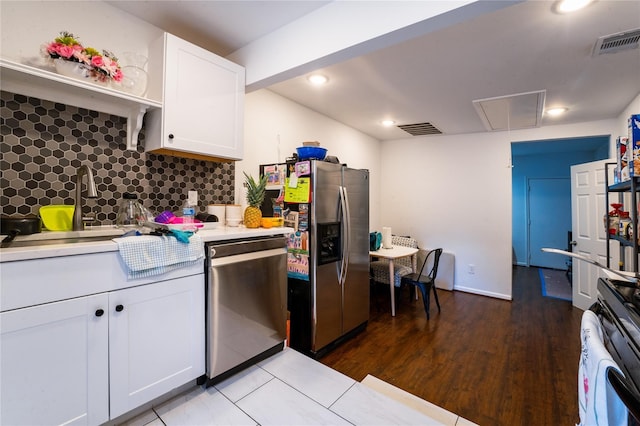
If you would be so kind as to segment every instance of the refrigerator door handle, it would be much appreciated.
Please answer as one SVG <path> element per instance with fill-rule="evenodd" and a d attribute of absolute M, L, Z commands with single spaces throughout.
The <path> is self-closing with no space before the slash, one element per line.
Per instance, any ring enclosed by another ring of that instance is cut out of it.
<path fill-rule="evenodd" d="M 349 244 L 351 237 L 350 233 L 351 228 L 348 196 L 346 187 L 342 186 L 340 188 L 340 198 L 342 217 L 343 230 L 342 253 L 342 258 L 340 276 L 340 285 L 345 285 L 349 259 Z"/>

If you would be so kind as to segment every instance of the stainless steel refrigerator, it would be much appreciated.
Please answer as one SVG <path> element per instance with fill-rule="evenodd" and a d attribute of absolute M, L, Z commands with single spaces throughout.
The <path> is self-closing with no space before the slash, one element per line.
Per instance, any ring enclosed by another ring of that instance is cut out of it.
<path fill-rule="evenodd" d="M 297 232 L 290 237 L 289 251 L 288 306 L 290 317 L 290 347 L 316 358 L 320 357 L 343 341 L 366 328 L 369 317 L 369 171 L 352 169 L 340 164 L 311 160 L 310 162 L 287 163 L 287 178 L 283 188 L 286 194 L 295 173 L 299 192 L 288 197 L 285 193 L 282 204 L 276 209 L 295 213 Z"/>

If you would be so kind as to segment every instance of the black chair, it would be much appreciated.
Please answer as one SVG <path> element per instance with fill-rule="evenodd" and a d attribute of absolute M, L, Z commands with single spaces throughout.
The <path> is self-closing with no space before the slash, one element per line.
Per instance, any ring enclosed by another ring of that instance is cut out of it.
<path fill-rule="evenodd" d="M 435 281 L 437 275 L 439 260 L 443 250 L 441 247 L 428 252 L 420 269 L 419 272 L 406 275 L 401 278 L 401 285 L 411 285 L 419 288 L 422 294 L 425 312 L 428 321 L 429 317 L 430 293 L 432 288 L 436 303 L 439 313 L 441 310 L 436 290 Z M 425 268 L 431 261 L 431 269 L 427 275 L 421 276 Z"/>

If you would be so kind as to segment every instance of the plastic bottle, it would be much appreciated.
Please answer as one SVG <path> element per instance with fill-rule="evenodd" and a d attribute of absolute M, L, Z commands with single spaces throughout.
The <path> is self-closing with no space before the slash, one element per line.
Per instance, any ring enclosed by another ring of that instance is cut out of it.
<path fill-rule="evenodd" d="M 198 195 L 197 191 L 188 191 L 188 196 L 183 206 L 182 213 L 182 222 L 184 230 L 191 230 L 195 229 L 195 218 L 197 203 Z"/>

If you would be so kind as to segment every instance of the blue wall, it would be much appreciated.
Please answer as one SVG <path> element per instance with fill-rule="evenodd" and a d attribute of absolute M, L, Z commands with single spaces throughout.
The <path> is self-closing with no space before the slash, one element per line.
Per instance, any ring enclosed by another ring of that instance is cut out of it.
<path fill-rule="evenodd" d="M 514 155 L 512 159 L 512 220 L 513 264 L 528 265 L 527 256 L 527 202 L 527 180 L 533 178 L 570 178 L 570 167 L 574 165 L 609 158 L 609 136 L 602 136 L 598 146 L 593 146 L 593 138 L 577 139 L 570 141 L 575 148 L 569 151 L 541 153 L 537 149 L 534 154 Z M 568 215 L 570 223 L 571 211 L 562 212 L 554 211 L 549 214 L 564 214 Z M 586 145 L 587 139 L 589 143 L 589 149 L 581 149 L 581 145 Z M 555 142 L 537 142 L 543 144 L 552 144 Z M 571 195 L 569 190 L 566 196 L 570 199 Z"/>

